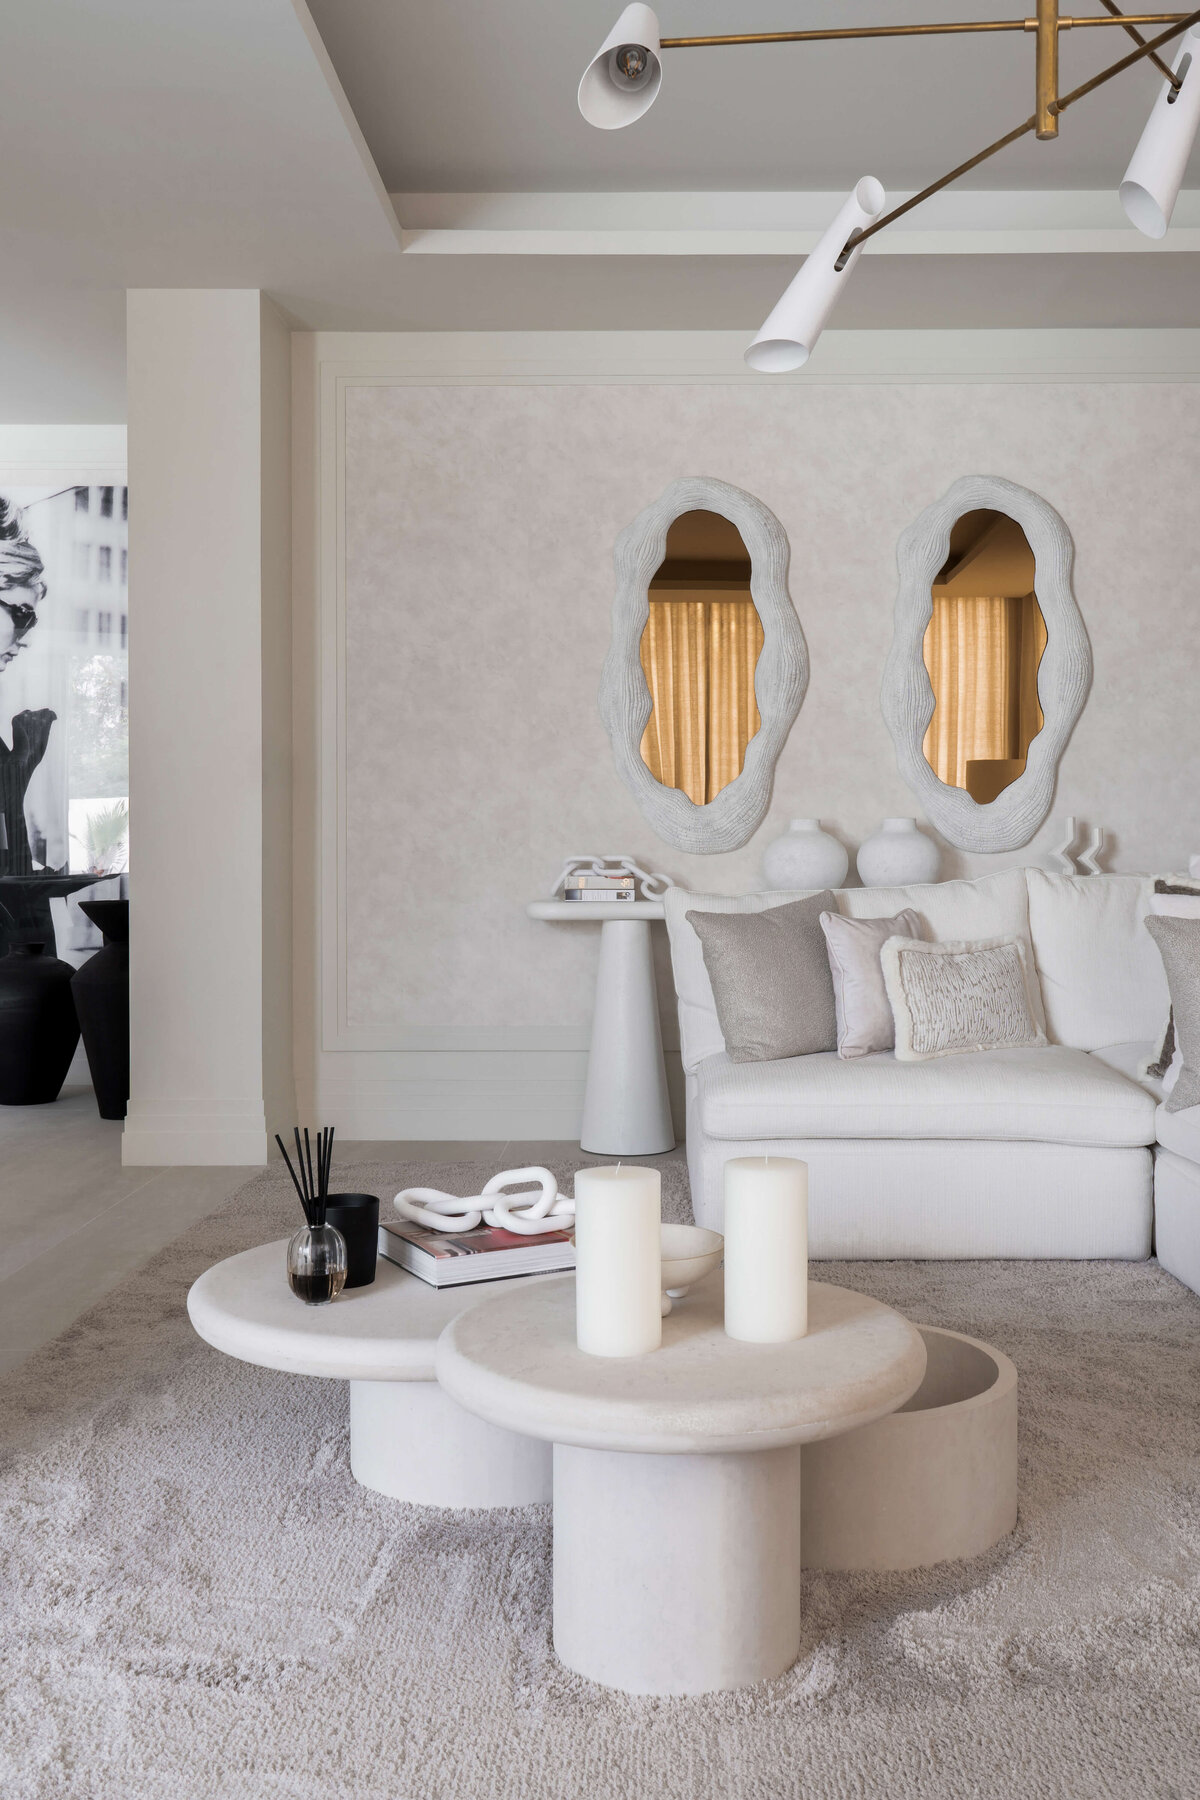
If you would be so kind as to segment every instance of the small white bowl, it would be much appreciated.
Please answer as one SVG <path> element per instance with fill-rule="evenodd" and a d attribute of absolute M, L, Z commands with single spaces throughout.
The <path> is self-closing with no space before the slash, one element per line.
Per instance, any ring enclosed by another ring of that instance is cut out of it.
<path fill-rule="evenodd" d="M 723 1256 L 723 1237 L 720 1233 L 693 1225 L 665 1223 L 661 1225 L 661 1286 L 671 1299 L 682 1297 L 690 1286 L 719 1266 Z"/>

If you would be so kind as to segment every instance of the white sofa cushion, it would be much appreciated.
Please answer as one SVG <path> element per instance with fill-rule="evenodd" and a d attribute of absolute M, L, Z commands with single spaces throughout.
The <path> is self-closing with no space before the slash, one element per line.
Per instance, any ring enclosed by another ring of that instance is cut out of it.
<path fill-rule="evenodd" d="M 1162 1147 L 1187 1160 L 1200 1164 L 1200 1106 L 1188 1108 L 1173 1113 L 1160 1106 L 1156 1115 L 1156 1140 Z M 777 1065 L 759 1065 L 763 1067 Z"/>
<path fill-rule="evenodd" d="M 1122 1147 L 1145 1146 L 1154 1142 L 1155 1100 L 1150 1094 L 1086 1053 L 1056 1046 L 1034 1049 L 992 1050 L 907 1064 L 886 1053 L 848 1061 L 831 1052 L 779 1061 L 736 1065 L 722 1052 L 706 1060 L 697 1071 L 698 1124 L 706 1135 L 722 1139 L 860 1139 L 864 1138 L 1014 1140 Z"/>
<path fill-rule="evenodd" d="M 1144 924 L 1153 887 L 1153 877 L 1113 875 L 1068 877 L 1029 867 L 1025 872 L 1028 881 L 1029 921 L 1049 1035 L 1056 1043 L 1086 1050 L 1160 1035 L 1171 1003 L 1160 955 Z"/>
<path fill-rule="evenodd" d="M 839 911 L 853 918 L 884 918 L 909 907 L 916 911 L 930 940 L 976 939 L 1018 935 L 1029 942 L 1029 919 L 1025 869 L 1015 868 L 975 881 L 958 881 L 905 887 L 840 889 L 836 895 Z M 675 887 L 664 894 L 664 911 L 670 939 L 684 1069 L 692 1073 L 703 1060 L 726 1049 L 699 940 L 685 916 L 689 909 L 726 913 L 758 912 L 802 898 L 798 891 L 775 891 L 736 897 L 696 894 Z M 1110 1033 L 1105 1042 L 1132 1036 L 1133 1032 Z M 1151 951 L 1158 953 L 1144 932 Z"/>
<path fill-rule="evenodd" d="M 1090 1053 L 1098 1060 L 1136 1082 L 1152 1095 L 1157 1103 L 1163 1100 L 1165 1089 L 1164 1081 L 1145 1072 L 1147 1062 L 1156 1047 L 1153 1043 L 1137 1040 L 1127 1043 L 1105 1046 Z"/>

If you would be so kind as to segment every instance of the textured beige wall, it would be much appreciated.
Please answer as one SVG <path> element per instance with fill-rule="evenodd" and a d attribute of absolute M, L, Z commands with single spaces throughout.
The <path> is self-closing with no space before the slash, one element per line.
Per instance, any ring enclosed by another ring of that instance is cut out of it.
<path fill-rule="evenodd" d="M 567 853 L 625 850 L 688 885 L 730 893 L 755 888 L 763 846 L 794 816 L 817 815 L 853 847 L 886 815 L 918 812 L 898 774 L 877 701 L 895 594 L 895 541 L 912 517 L 963 473 L 997 473 L 1035 489 L 1061 512 L 1076 542 L 1075 591 L 1093 644 L 1096 683 L 1063 763 L 1051 821 L 1027 849 L 996 859 L 945 852 L 945 874 L 1044 860 L 1058 819 L 1071 812 L 1109 829 L 1113 869 L 1181 867 L 1200 846 L 1196 479 L 1200 441 L 1192 386 L 551 386 L 351 387 L 346 394 L 346 765 L 348 1025 L 376 1029 L 392 1048 L 560 1048 L 586 1044 L 595 929 L 528 922 L 523 903 L 546 892 Z M 690 858 L 659 843 L 616 777 L 595 702 L 612 601 L 611 552 L 616 533 L 670 481 L 684 474 L 712 475 L 751 490 L 777 513 L 792 541 L 791 592 L 811 650 L 810 693 L 779 762 L 770 817 L 740 853 Z"/>

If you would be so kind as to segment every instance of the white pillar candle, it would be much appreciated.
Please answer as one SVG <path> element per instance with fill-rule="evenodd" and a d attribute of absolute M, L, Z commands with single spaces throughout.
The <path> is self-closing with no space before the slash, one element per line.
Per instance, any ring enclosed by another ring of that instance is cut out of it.
<path fill-rule="evenodd" d="M 807 1226 L 807 1164 L 789 1157 L 742 1157 L 725 1163 L 724 1257 L 725 1283 L 724 1318 L 726 1335 L 743 1341 L 767 1343 L 788 1342 L 807 1334 L 808 1231 Z"/>
<path fill-rule="evenodd" d="M 636 1356 L 659 1348 L 661 1341 L 661 1178 L 658 1170 L 620 1165 L 582 1169 L 575 1176 L 576 1311 L 578 1348 L 597 1356 Z"/>

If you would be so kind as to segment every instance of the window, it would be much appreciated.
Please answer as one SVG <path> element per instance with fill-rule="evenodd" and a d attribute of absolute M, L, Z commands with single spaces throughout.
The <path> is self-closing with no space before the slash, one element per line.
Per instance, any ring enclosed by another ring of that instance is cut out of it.
<path fill-rule="evenodd" d="M 128 579 L 128 552 L 127 548 L 122 548 L 120 554 L 120 580 L 122 585 L 127 585 Z"/>
<path fill-rule="evenodd" d="M 91 548 L 89 544 L 76 542 L 72 547 L 72 574 L 75 579 L 81 581 L 88 581 L 90 574 L 90 566 Z"/>
<path fill-rule="evenodd" d="M 97 633 L 99 640 L 103 643 L 107 643 L 111 637 L 112 631 L 112 613 L 108 611 L 100 611 L 97 615 Z"/>
<path fill-rule="evenodd" d="M 100 517 L 111 518 L 113 514 L 113 503 L 114 489 L 110 486 L 100 487 Z"/>
<path fill-rule="evenodd" d="M 102 582 L 111 582 L 112 576 L 112 548 L 107 545 L 101 545 L 98 549 L 98 564 L 97 579 Z"/>
<path fill-rule="evenodd" d="M 120 490 L 121 496 L 121 510 L 120 514 L 122 521 L 127 520 L 128 516 L 128 488 L 124 487 Z"/>
<path fill-rule="evenodd" d="M 120 616 L 120 646 L 123 651 L 127 648 L 127 614 L 123 611 Z"/>
<path fill-rule="evenodd" d="M 76 487 L 74 493 L 75 512 L 89 513 L 89 500 L 90 496 L 88 487 Z"/>
<path fill-rule="evenodd" d="M 76 609 L 75 616 L 75 627 L 77 635 L 86 639 L 90 631 L 90 613 L 87 608 Z"/>

